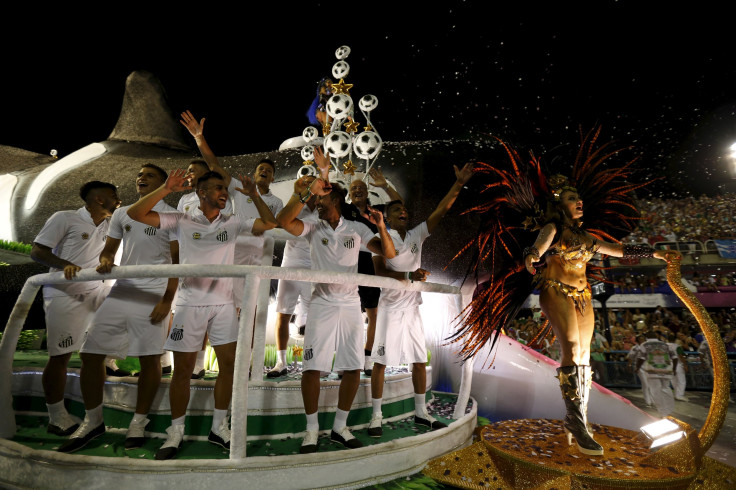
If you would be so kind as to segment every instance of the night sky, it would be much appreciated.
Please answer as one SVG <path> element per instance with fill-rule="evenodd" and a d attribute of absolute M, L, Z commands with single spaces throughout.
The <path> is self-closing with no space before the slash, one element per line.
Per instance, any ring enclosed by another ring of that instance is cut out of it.
<path fill-rule="evenodd" d="M 287 3 L 265 2 L 242 12 L 204 5 L 155 14 L 148 5 L 120 4 L 118 10 L 87 12 L 84 20 L 74 19 L 68 9 L 58 12 L 37 10 L 7 21 L 3 33 L 3 108 L 0 143 L 46 154 L 53 148 L 62 156 L 92 142 L 105 140 L 115 125 L 121 105 L 126 77 L 134 70 L 150 70 L 163 82 L 173 111 L 192 110 L 197 117 L 206 117 L 205 131 L 210 144 L 221 156 L 276 150 L 283 140 L 300 134 L 307 124 L 305 114 L 321 77 L 330 74 L 337 46 L 351 46 L 349 82 L 355 102 L 369 92 L 380 100 L 371 118 L 385 142 L 499 136 L 538 155 L 578 142 L 578 127 L 603 126 L 603 137 L 634 148 L 627 155 L 638 156 L 639 180 L 665 175 L 667 179 L 650 188 L 655 195 L 678 197 L 736 190 L 728 148 L 736 139 L 736 74 L 732 19 L 713 2 L 701 2 L 676 11 L 673 2 L 515 2 L 513 7 L 487 2 L 443 2 L 441 7 L 424 10 L 394 2 L 308 3 L 296 8 Z"/>

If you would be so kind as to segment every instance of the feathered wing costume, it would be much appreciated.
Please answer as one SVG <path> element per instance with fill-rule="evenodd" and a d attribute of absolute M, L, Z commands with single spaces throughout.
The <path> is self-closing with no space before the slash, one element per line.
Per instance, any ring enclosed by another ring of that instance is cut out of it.
<path fill-rule="evenodd" d="M 484 162 L 476 164 L 476 172 L 487 176 L 488 181 L 482 190 L 483 202 L 463 212 L 478 214 L 481 222 L 477 236 L 463 247 L 453 260 L 464 253 L 474 253 L 469 275 L 487 271 L 491 278 L 479 287 L 473 300 L 458 317 L 458 330 L 448 338 L 449 343 L 461 343 L 460 354 L 464 360 L 471 358 L 488 342 L 493 348 L 503 328 L 514 319 L 534 287 L 533 279 L 542 275 L 531 276 L 524 267 L 524 248 L 534 243 L 539 229 L 545 224 L 545 217 L 552 198 L 552 184 L 543 171 L 540 160 L 532 154 L 526 162 L 516 150 L 497 137 L 509 157 L 509 165 L 505 169 Z M 597 145 L 601 128 L 594 128 L 585 134 L 581 131 L 580 146 L 570 171 L 569 184 L 576 188 L 585 206 L 585 229 L 596 238 L 608 241 L 618 241 L 634 230 L 639 214 L 634 204 L 634 191 L 642 186 L 628 183 L 636 157 L 620 166 L 611 166 L 609 160 L 625 148 L 612 148 L 612 141 Z M 545 322 L 534 342 L 545 337 L 549 332 L 549 323 Z M 600 279 L 595 266 L 589 265 L 587 275 Z"/>

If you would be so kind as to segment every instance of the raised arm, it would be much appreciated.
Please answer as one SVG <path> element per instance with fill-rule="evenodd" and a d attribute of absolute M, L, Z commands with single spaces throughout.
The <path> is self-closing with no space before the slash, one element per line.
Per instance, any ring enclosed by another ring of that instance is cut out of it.
<path fill-rule="evenodd" d="M 550 247 L 556 233 L 556 226 L 552 223 L 547 223 L 540 231 L 534 245 L 525 249 L 523 253 L 525 266 L 528 272 L 533 275 L 537 272 L 533 265 L 533 264 L 540 261 L 541 257 Z"/>
<path fill-rule="evenodd" d="M 380 238 L 374 237 L 370 240 L 366 246 L 373 253 L 378 254 L 390 259 L 396 256 L 395 246 L 388 232 L 381 212 L 371 207 L 368 207 L 369 217 L 370 222 L 377 226 Z"/>
<path fill-rule="evenodd" d="M 599 253 L 615 257 L 632 258 L 655 258 L 669 262 L 668 256 L 672 258 L 679 257 L 679 252 L 672 250 L 654 250 L 651 246 L 643 244 L 621 244 L 599 241 L 597 243 Z"/>
<path fill-rule="evenodd" d="M 138 200 L 128 208 L 127 213 L 129 217 L 135 220 L 151 226 L 160 227 L 160 221 L 159 214 L 152 210 L 155 205 L 170 193 L 174 192 L 178 192 L 191 189 L 187 181 L 188 174 L 186 170 L 182 169 L 176 169 L 171 171 L 165 183 L 157 189 Z"/>
<path fill-rule="evenodd" d="M 277 222 L 271 211 L 258 192 L 255 182 L 246 175 L 241 175 L 240 179 L 243 185 L 242 188 L 235 188 L 235 190 L 251 198 L 259 213 L 260 217 L 255 221 L 252 232 L 253 234 L 258 235 L 277 226 Z"/>
<path fill-rule="evenodd" d="M 428 230 L 431 235 L 442 218 L 453 205 L 464 185 L 469 181 L 473 174 L 473 163 L 466 163 L 461 170 L 454 165 L 456 180 L 448 192 L 440 202 L 437 207 L 426 221 Z"/>
<path fill-rule="evenodd" d="M 180 123 L 186 127 L 194 138 L 201 155 L 211 170 L 220 173 L 223 177 L 226 186 L 230 186 L 231 176 L 219 163 L 219 160 L 209 146 L 203 134 L 203 129 L 205 118 L 203 118 L 198 122 L 189 110 L 181 114 Z"/>
<path fill-rule="evenodd" d="M 402 198 L 395 188 L 391 187 L 385 178 L 380 168 L 373 167 L 369 172 L 369 176 L 371 177 L 373 186 L 381 188 L 386 192 L 391 202 L 397 200 L 403 202 Z"/>
<path fill-rule="evenodd" d="M 294 192 L 289 200 L 276 218 L 279 226 L 291 234 L 296 236 L 300 236 L 303 230 L 303 222 L 297 217 L 306 203 L 315 195 L 323 195 L 325 190 L 325 180 L 307 176 L 303 176 L 296 180 L 294 184 Z"/>

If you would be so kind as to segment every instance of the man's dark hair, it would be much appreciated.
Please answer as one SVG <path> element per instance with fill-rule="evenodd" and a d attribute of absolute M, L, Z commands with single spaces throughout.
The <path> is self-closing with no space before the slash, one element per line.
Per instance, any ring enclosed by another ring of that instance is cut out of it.
<path fill-rule="evenodd" d="M 141 168 L 150 168 L 157 172 L 159 175 L 164 181 L 167 180 L 168 176 L 167 172 L 162 168 L 154 164 L 150 163 L 146 163 L 141 166 Z"/>
<path fill-rule="evenodd" d="M 220 173 L 213 171 L 209 171 L 199 178 L 197 185 L 197 191 L 204 187 L 204 184 L 209 180 L 213 179 L 217 179 L 224 180 L 224 177 Z"/>
<path fill-rule="evenodd" d="M 333 201 L 338 205 L 339 209 L 342 209 L 342 205 L 344 202 L 347 194 L 345 190 L 337 183 L 331 183 L 331 191 L 330 196 Z"/>
<path fill-rule="evenodd" d="M 264 158 L 259 161 L 259 166 L 261 163 L 265 163 L 271 166 L 274 171 L 274 173 L 276 169 L 275 164 L 272 159 L 266 158 Z"/>
<path fill-rule="evenodd" d="M 388 215 L 392 206 L 399 204 L 403 205 L 403 201 L 399 200 L 392 200 L 385 205 L 385 207 L 384 211 L 386 215 Z"/>
<path fill-rule="evenodd" d="M 190 163 L 190 165 L 197 165 L 203 167 L 208 173 L 210 170 L 210 168 L 206 161 L 202 160 L 192 160 Z"/>
<path fill-rule="evenodd" d="M 86 203 L 87 198 L 91 191 L 98 189 L 102 189 L 107 188 L 117 192 L 117 187 L 110 183 L 99 181 L 91 181 L 82 185 L 80 189 L 80 196 Z"/>

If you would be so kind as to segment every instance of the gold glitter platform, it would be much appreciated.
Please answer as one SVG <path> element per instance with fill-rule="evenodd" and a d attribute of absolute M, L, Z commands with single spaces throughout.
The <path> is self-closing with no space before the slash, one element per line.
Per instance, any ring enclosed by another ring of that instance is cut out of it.
<path fill-rule="evenodd" d="M 477 443 L 429 462 L 423 473 L 438 481 L 463 488 L 524 489 L 619 489 L 623 488 L 652 489 L 709 489 L 736 488 L 736 469 L 707 458 L 700 458 L 701 450 L 697 436 L 689 426 L 676 420 L 688 434 L 688 438 L 652 453 L 649 448 L 650 442 L 639 432 L 607 426 L 593 424 L 594 438 L 605 448 L 604 456 L 588 456 L 579 452 L 575 444 L 568 446 L 561 420 L 523 419 L 502 421 L 485 426 L 480 432 Z"/>

